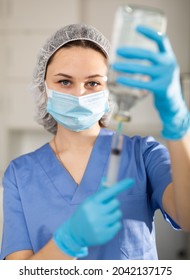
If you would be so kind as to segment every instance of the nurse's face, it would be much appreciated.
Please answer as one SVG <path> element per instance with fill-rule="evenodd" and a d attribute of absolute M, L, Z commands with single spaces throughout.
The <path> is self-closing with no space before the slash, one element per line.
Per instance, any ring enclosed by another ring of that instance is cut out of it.
<path fill-rule="evenodd" d="M 103 90 L 107 87 L 107 62 L 105 57 L 100 53 L 90 48 L 85 48 L 77 46 L 74 46 L 70 48 L 62 48 L 56 52 L 52 60 L 47 68 L 46 77 L 46 83 L 48 88 L 61 92 L 77 96 L 85 95 Z"/>

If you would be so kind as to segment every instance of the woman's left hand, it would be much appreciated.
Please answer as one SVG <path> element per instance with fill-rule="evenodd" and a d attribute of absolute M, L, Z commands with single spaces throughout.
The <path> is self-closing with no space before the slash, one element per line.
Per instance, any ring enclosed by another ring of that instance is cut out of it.
<path fill-rule="evenodd" d="M 163 124 L 162 136 L 166 139 L 174 140 L 182 138 L 190 127 L 190 116 L 182 96 L 180 82 L 180 71 L 174 54 L 168 38 L 165 36 L 149 28 L 142 26 L 138 26 L 137 31 L 151 40 L 155 42 L 158 47 L 159 52 L 154 52 L 143 48 L 125 47 L 118 48 L 117 53 L 121 58 L 127 59 L 127 61 L 117 62 L 112 65 L 113 70 L 121 73 L 142 75 L 150 78 L 146 81 L 142 79 L 136 79 L 130 76 L 119 76 L 116 81 L 118 83 L 125 86 L 147 90 L 153 93 L 155 107 L 158 111 Z M 129 60 L 139 60 L 141 63 L 129 62 Z M 146 61 L 146 64 L 143 62 Z"/>

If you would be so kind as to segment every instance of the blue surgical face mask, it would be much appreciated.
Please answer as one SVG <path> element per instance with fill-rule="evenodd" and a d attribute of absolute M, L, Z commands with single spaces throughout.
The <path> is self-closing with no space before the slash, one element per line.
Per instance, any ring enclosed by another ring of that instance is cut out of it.
<path fill-rule="evenodd" d="M 68 94 L 59 92 L 49 89 L 46 86 L 48 96 L 47 111 L 56 121 L 62 125 L 70 130 L 75 131 L 81 131 L 89 128 L 102 118 L 105 113 L 109 111 L 108 98 L 108 89 L 99 92 L 91 93 L 90 94 L 78 97 Z"/>

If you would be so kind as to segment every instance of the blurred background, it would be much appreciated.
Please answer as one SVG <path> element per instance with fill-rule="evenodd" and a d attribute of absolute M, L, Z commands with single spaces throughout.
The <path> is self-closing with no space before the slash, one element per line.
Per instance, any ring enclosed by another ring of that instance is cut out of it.
<path fill-rule="evenodd" d="M 67 24 L 76 23 L 83 23 L 92 24 L 102 32 L 107 38 L 111 40 L 113 21 L 115 10 L 121 4 L 136 4 L 159 8 L 166 14 L 168 23 L 167 26 L 167 33 L 171 42 L 181 70 L 181 80 L 185 99 L 190 109 L 190 0 L 133 0 L 129 1 L 119 0 L 32 0 L 0 0 L 0 122 L 1 126 L 0 131 L 0 174 L 2 175 L 10 160 L 21 154 L 31 151 L 48 141 L 52 136 L 48 133 L 33 120 L 34 112 L 33 97 L 30 91 L 30 84 L 33 70 L 36 60 L 37 53 L 47 37 L 57 29 Z M 161 259 L 190 259 L 190 238 L 188 234 L 174 231 L 163 219 L 159 211 L 155 216 L 156 228 L 156 235 L 159 257 Z M 164 143 L 160 136 L 161 124 L 152 104 L 151 96 L 148 97 L 135 106 L 132 110 L 132 121 L 124 127 L 127 134 L 132 135 L 138 134 L 143 135 L 152 135 L 158 140 Z M 2 232 L 2 189 L 0 186 L 0 239 Z M 114 129 L 116 124 L 113 121 L 109 126 Z"/>

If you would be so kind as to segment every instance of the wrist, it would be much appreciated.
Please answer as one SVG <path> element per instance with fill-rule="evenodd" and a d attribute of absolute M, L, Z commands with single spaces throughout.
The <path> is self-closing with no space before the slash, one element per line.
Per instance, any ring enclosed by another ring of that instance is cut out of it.
<path fill-rule="evenodd" d="M 179 140 L 183 138 L 190 129 L 190 115 L 186 107 L 184 110 L 180 112 L 173 117 L 166 121 L 163 121 L 163 124 L 162 137 L 167 140 Z"/>
<path fill-rule="evenodd" d="M 69 220 L 67 220 L 63 225 L 59 227 L 53 236 L 53 241 L 62 252 L 73 257 L 78 258 L 84 257 L 88 255 L 88 248 L 86 247 L 80 246 L 80 244 L 75 240 L 69 230 Z"/>

